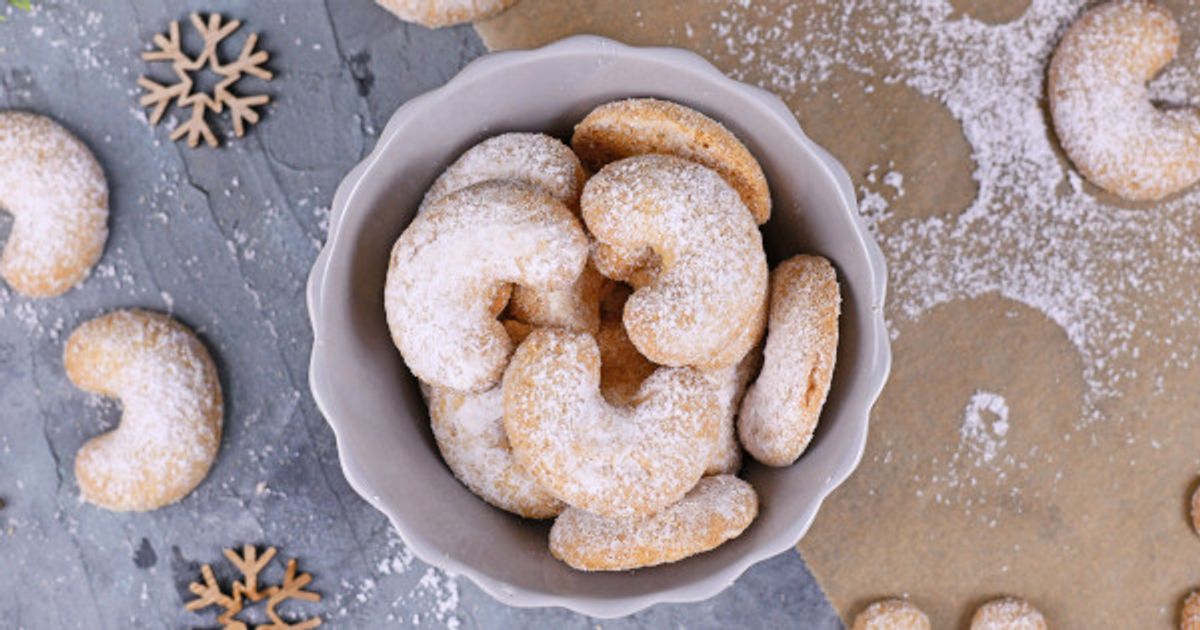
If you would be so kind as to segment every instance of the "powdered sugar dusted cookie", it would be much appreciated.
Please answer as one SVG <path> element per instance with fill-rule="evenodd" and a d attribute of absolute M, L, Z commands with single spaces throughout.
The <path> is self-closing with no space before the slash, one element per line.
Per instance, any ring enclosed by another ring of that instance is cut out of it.
<path fill-rule="evenodd" d="M 518 465 L 512 455 L 503 426 L 503 394 L 500 385 L 481 393 L 467 393 L 421 384 L 430 412 L 431 426 L 436 442 L 444 460 L 457 478 L 470 490 L 491 505 L 527 518 L 538 519 L 550 518 L 562 512 L 563 504 L 540 487 L 534 479 Z M 506 320 L 502 323 L 513 342 L 519 344 L 532 330 L 529 326 L 514 320 Z"/>
<path fill-rule="evenodd" d="M 835 271 L 826 259 L 812 256 L 797 256 L 780 264 L 771 274 L 771 297 L 768 330 L 761 372 L 744 397 L 738 422 L 739 437 L 743 446 L 757 461 L 772 466 L 786 466 L 794 462 L 809 444 L 830 387 L 837 348 L 841 298 Z"/>
<path fill-rule="evenodd" d="M 718 369 L 736 364 L 753 347 L 766 305 L 768 274 L 760 232 L 735 191 L 715 171 L 679 158 L 662 155 L 644 155 L 611 163 L 586 183 L 581 203 L 583 217 L 600 248 L 610 247 L 625 251 L 627 260 L 645 259 L 644 252 L 653 251 L 660 267 L 647 283 L 637 288 L 624 307 L 623 322 L 630 338 L 641 353 L 657 364 Z"/>
<path fill-rule="evenodd" d="M 701 479 L 683 499 L 648 517 L 638 518 L 605 518 L 577 508 L 568 508 L 556 520 L 550 534 L 550 548 L 553 555 L 576 569 L 591 571 L 619 571 L 674 562 L 713 549 L 738 536 L 754 521 L 758 511 L 758 497 L 750 485 L 734 476 L 723 475 Z"/>
<path fill-rule="evenodd" d="M 601 359 L 600 391 L 607 402 L 617 406 L 632 404 L 641 385 L 659 366 L 645 358 L 630 341 L 621 321 L 624 304 L 633 290 L 626 284 L 609 281 L 603 288 L 600 304 L 601 322 L 596 337 Z"/>
<path fill-rule="evenodd" d="M 503 426 L 503 394 L 500 385 L 481 393 L 463 393 L 443 388 L 431 388 L 429 402 L 432 430 L 443 458 L 459 480 L 473 492 L 492 505 L 527 518 L 537 519 L 550 518 L 562 511 L 563 504 L 547 492 L 514 461 Z"/>
<path fill-rule="evenodd" d="M 763 224 L 770 218 L 771 202 L 767 181 L 757 161 L 751 153 L 734 135 L 718 122 L 692 109 L 673 102 L 647 98 L 618 101 L 599 106 L 575 127 L 572 145 L 588 167 L 595 171 L 612 162 L 632 156 L 648 154 L 664 154 L 678 156 L 713 169 L 735 189 L 758 224 Z"/>
<path fill-rule="evenodd" d="M 442 173 L 426 193 L 418 213 L 422 212 L 434 202 L 449 194 L 475 184 L 491 180 L 523 182 L 540 188 L 573 210 L 577 210 L 586 174 L 574 152 L 560 141 L 546 134 L 513 132 L 493 137 L 472 147 Z M 589 266 L 570 287 L 552 291 L 539 291 L 528 287 L 516 286 L 511 293 L 511 316 L 536 326 L 565 327 L 580 331 L 595 332 L 598 322 L 596 303 L 602 277 Z"/>
<path fill-rule="evenodd" d="M 91 152 L 79 139 L 49 118 L 26 112 L 0 112 L 0 209 L 13 214 L 13 225 L 0 260 L 0 276 L 18 292 L 31 297 L 52 297 L 62 294 L 83 280 L 101 256 L 107 238 L 108 191 L 104 173 Z"/>
<path fill-rule="evenodd" d="M 504 425 L 516 460 L 551 493 L 571 505 L 608 517 L 626 517 L 650 514 L 682 498 L 701 477 L 716 436 L 719 412 L 712 386 L 702 374 L 690 368 L 661 368 L 644 381 L 630 406 L 617 407 L 605 402 L 600 393 L 600 353 L 593 336 L 557 329 L 537 329 L 518 347 L 504 376 Z"/>
<path fill-rule="evenodd" d="M 659 367 L 641 354 L 628 338 L 620 319 L 621 307 L 630 290 L 624 285 L 619 285 L 607 297 L 607 309 L 617 308 L 614 315 L 611 310 L 603 317 L 596 338 L 601 358 L 600 390 L 606 401 L 616 406 L 633 404 L 641 385 Z M 718 402 L 721 418 L 715 437 L 716 443 L 704 474 L 709 475 L 737 473 L 742 462 L 742 448 L 736 437 L 735 419 L 742 396 L 749 381 L 755 374 L 761 361 L 761 351 L 752 351 L 737 365 L 704 374 L 710 381 Z"/>
<path fill-rule="evenodd" d="M 438 28 L 487 18 L 500 13 L 516 2 L 516 0 L 376 0 L 378 4 L 406 21 L 413 22 L 432 28 Z"/>
<path fill-rule="evenodd" d="M 1179 626 L 1180 630 L 1200 630 L 1200 592 L 1191 592 L 1185 599 L 1180 609 Z"/>
<path fill-rule="evenodd" d="M 706 373 L 716 389 L 721 416 L 716 445 L 705 472 L 705 475 L 734 474 L 742 467 L 742 447 L 737 437 L 736 418 L 743 398 L 749 383 L 757 373 L 761 365 L 762 357 L 761 349 L 755 347 L 737 365 L 712 372 Z"/>
<path fill-rule="evenodd" d="M 1175 57 L 1181 36 L 1178 25 L 1166 9 L 1144 0 L 1116 0 L 1088 10 L 1063 36 L 1050 63 L 1048 90 L 1053 123 L 1066 154 L 1087 179 L 1107 191 L 1131 200 L 1154 200 L 1177 192 L 1200 180 L 1200 112 L 1194 109 L 1158 109 L 1151 101 L 1145 84 Z"/>
<path fill-rule="evenodd" d="M 911 603 L 898 599 L 888 599 L 873 603 L 857 615 L 851 630 L 931 630 L 931 624 L 925 613 Z"/>
<path fill-rule="evenodd" d="M 438 177 L 425 195 L 419 212 L 448 194 L 478 183 L 491 180 L 504 180 L 522 182 L 539 187 L 569 207 L 576 208 L 587 175 L 574 152 L 559 140 L 545 134 L 512 132 L 492 137 L 467 150 Z"/>
<path fill-rule="evenodd" d="M 523 287 L 514 288 L 508 310 L 510 316 L 535 327 L 554 327 L 595 334 L 600 327 L 600 299 L 606 283 L 611 282 L 604 277 L 589 263 L 576 280 L 568 288 L 552 291 L 538 291 Z"/>
<path fill-rule="evenodd" d="M 577 219 L 564 205 L 538 188 L 513 182 L 491 181 L 476 184 L 441 198 L 414 219 L 393 247 L 385 289 L 385 307 L 393 340 L 413 374 L 430 384 L 462 391 L 484 391 L 497 383 L 512 351 L 512 343 L 494 312 L 496 293 L 504 284 L 518 284 L 547 292 L 568 287 L 579 277 L 588 257 L 588 241 Z"/>
<path fill-rule="evenodd" d="M 1047 630 L 1047 625 L 1042 614 L 1027 602 L 1018 598 L 1004 597 L 984 604 L 977 610 L 972 619 L 970 630 Z"/>
<path fill-rule="evenodd" d="M 600 354 L 601 365 L 600 388 L 602 395 L 610 404 L 619 406 L 633 404 L 643 382 L 653 374 L 659 367 L 641 355 L 629 339 L 619 319 L 608 319 L 601 322 L 596 338 Z"/>
<path fill-rule="evenodd" d="M 202 482 L 216 457 L 222 432 L 223 404 L 217 373 L 209 353 L 189 329 L 166 315 L 137 310 L 113 312 L 81 324 L 68 339 L 63 360 L 68 378 L 83 390 L 119 399 L 124 410 L 118 427 L 85 443 L 76 456 L 75 470 L 84 500 L 114 511 L 149 511 L 180 500 Z"/>

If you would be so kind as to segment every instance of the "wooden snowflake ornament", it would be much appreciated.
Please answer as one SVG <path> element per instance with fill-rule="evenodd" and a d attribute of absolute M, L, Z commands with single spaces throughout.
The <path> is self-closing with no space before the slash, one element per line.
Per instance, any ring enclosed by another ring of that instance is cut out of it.
<path fill-rule="evenodd" d="M 317 593 L 303 589 L 313 580 L 310 574 L 298 572 L 297 559 L 290 559 L 287 563 L 282 585 L 259 589 L 258 576 L 276 555 L 276 549 L 270 546 L 260 557 L 255 546 L 245 545 L 240 556 L 232 549 L 224 549 L 224 555 L 231 564 L 241 572 L 242 579 L 234 581 L 230 589 L 231 596 L 225 593 L 217 581 L 210 565 L 205 564 L 201 568 L 202 582 L 193 582 L 188 588 L 197 598 L 185 603 L 185 609 L 195 612 L 215 605 L 225 610 L 216 618 L 223 630 L 249 630 L 249 626 L 236 617 L 244 608 L 246 599 L 252 604 L 267 599 L 266 614 L 271 623 L 259 625 L 254 630 L 310 630 L 321 625 L 322 621 L 319 617 L 292 622 L 284 621 L 277 611 L 279 605 L 290 599 L 312 602 L 320 601 L 321 596 Z"/>
<path fill-rule="evenodd" d="M 190 15 L 191 23 L 204 40 L 200 55 L 193 58 L 182 49 L 179 22 L 171 22 L 168 33 L 155 35 L 153 42 L 158 48 L 141 54 L 144 60 L 154 62 L 170 62 L 177 79 L 175 83 L 163 85 L 141 75 L 137 83 L 148 92 L 139 99 L 142 106 L 153 107 L 150 117 L 151 125 L 157 125 L 171 104 L 190 111 L 190 117 L 169 135 L 173 141 L 186 136 L 189 147 L 196 147 L 202 137 L 209 146 L 217 146 L 218 142 L 206 118 L 207 111 L 220 115 L 228 106 L 236 137 L 243 137 L 247 123 L 256 123 L 261 118 L 254 108 L 270 103 L 270 97 L 264 94 L 237 96 L 230 90 L 243 76 L 249 75 L 268 81 L 274 75 L 262 66 L 269 60 L 269 52 L 257 50 L 258 34 L 249 34 L 237 59 L 229 63 L 222 63 L 218 50 L 220 44 L 241 26 L 240 20 L 223 23 L 222 15 L 209 14 L 206 22 L 198 13 Z M 222 78 L 211 94 L 197 90 L 190 72 L 211 72 Z"/>

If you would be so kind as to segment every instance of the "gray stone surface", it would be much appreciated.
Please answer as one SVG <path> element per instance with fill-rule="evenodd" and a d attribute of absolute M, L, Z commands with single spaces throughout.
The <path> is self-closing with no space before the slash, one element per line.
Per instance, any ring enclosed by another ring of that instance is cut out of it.
<path fill-rule="evenodd" d="M 328 206 L 340 177 L 369 151 L 388 116 L 401 102 L 445 82 L 466 62 L 485 51 L 469 27 L 434 32 L 401 24 L 367 0 L 248 0 L 221 2 L 35 0 L 32 14 L 12 12 L 0 26 L 0 106 L 50 114 L 83 138 L 104 164 L 112 193 L 111 237 L 100 266 L 84 284 L 59 299 L 29 302 L 0 285 L 0 499 L 0 628 L 211 627 L 216 616 L 184 613 L 182 603 L 200 562 L 213 562 L 226 578 L 229 567 L 219 562 L 223 545 L 271 543 L 313 573 L 325 600 L 288 609 L 324 615 L 330 627 L 368 628 L 391 624 L 460 627 L 839 627 L 839 623 L 797 554 L 789 553 L 753 568 L 725 593 L 703 604 L 660 606 L 625 620 L 599 622 L 561 610 L 517 610 L 501 606 L 464 579 L 446 575 L 413 559 L 384 518 L 353 493 L 341 475 L 332 434 L 312 402 L 305 380 L 311 337 L 303 298 L 306 276 L 325 234 Z M 145 514 L 115 514 L 81 504 L 73 472 L 73 455 L 83 442 L 117 421 L 116 405 L 73 388 L 64 376 L 61 355 L 64 339 L 77 324 L 108 309 L 134 306 L 169 311 L 201 333 L 219 364 L 227 401 L 225 436 L 218 461 L 205 483 L 178 505 Z M 168 128 L 150 129 L 137 103 L 136 77 L 147 68 L 137 54 L 170 21 L 214 6 L 260 32 L 278 78 L 265 87 L 276 100 L 249 135 L 218 149 L 190 149 L 167 140 Z M 0 218 L 0 238 L 11 222 Z"/>

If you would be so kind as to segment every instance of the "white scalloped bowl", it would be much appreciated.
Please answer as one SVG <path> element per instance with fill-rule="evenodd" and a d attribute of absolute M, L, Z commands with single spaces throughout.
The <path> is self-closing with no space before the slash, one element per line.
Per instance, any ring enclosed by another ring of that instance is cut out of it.
<path fill-rule="evenodd" d="M 731 80 L 696 54 L 676 49 L 635 48 L 593 36 L 576 36 L 536 50 L 490 54 L 472 63 L 444 86 L 406 103 L 392 117 L 373 152 L 347 175 L 335 195 L 328 239 L 311 272 L 307 301 L 315 334 L 309 375 L 314 398 L 336 434 L 342 467 L 353 489 L 386 514 L 414 553 L 427 563 L 467 576 L 495 598 L 513 606 L 560 606 L 599 618 L 626 615 L 657 603 L 699 601 L 717 594 L 755 563 L 792 549 L 810 526 L 823 499 L 852 473 L 863 454 L 870 410 L 882 388 L 890 366 L 890 350 L 882 314 L 886 273 L 881 253 L 859 219 L 851 182 L 841 165 L 807 137 L 782 101 L 765 91 Z M 445 166 L 471 145 L 500 132 L 537 130 L 568 139 L 574 123 L 600 103 L 633 96 L 653 96 L 685 103 L 721 121 L 744 141 L 761 162 L 773 191 L 774 215 L 762 231 L 773 263 L 800 252 L 825 255 L 838 267 L 844 299 L 839 352 L 833 385 L 814 441 L 796 465 L 776 470 L 750 463 L 742 473 L 761 496 L 761 512 L 755 523 L 740 537 L 714 550 L 678 563 L 623 573 L 576 572 L 552 557 L 547 548 L 548 523 L 528 522 L 488 506 L 459 484 L 439 458 L 416 382 L 390 342 L 383 306 L 383 290 L 390 247 L 409 222 L 427 186 Z"/>

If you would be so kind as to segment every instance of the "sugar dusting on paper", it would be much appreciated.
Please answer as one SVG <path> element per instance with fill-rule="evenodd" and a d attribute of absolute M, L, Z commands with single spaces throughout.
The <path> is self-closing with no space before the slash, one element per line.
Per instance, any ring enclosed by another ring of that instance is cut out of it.
<path fill-rule="evenodd" d="M 981 390 L 973 394 L 964 411 L 962 426 L 960 430 L 963 445 L 976 465 L 986 465 L 995 461 L 1007 442 L 1006 438 L 1009 427 L 1009 410 L 1006 399 L 997 393 Z"/>
<path fill-rule="evenodd" d="M 808 11 L 802 5 L 742 1 L 725 8 L 712 28 L 722 43 L 711 54 L 739 60 L 732 72 L 736 78 L 759 78 L 764 87 L 782 94 L 821 89 L 836 71 L 855 73 L 869 84 L 902 84 L 941 103 L 959 121 L 972 154 L 977 195 L 967 209 L 933 209 L 932 216 L 910 219 L 895 217 L 889 204 L 911 183 L 899 173 L 889 179 L 885 165 L 860 189 L 862 214 L 878 238 L 890 265 L 887 313 L 893 333 L 940 304 L 996 293 L 1037 310 L 1059 325 L 1081 357 L 1086 385 L 1080 427 L 1104 418 L 1100 407 L 1135 379 L 1160 379 L 1162 370 L 1187 367 L 1197 359 L 1200 343 L 1196 329 L 1179 324 L 1198 320 L 1200 187 L 1148 208 L 1121 208 L 1102 200 L 1059 155 L 1043 105 L 1046 66 L 1061 33 L 1083 9 L 1083 1 L 1033 0 L 1023 16 L 1001 25 L 986 24 L 955 11 L 948 2 L 936 0 L 861 0 L 830 10 Z M 1200 94 L 1200 51 L 1186 49 L 1149 87 L 1153 99 L 1172 106 L 1194 104 Z M 1153 374 L 1139 373 L 1135 363 L 1147 352 L 1167 357 Z M 1193 14 L 1176 16 L 1181 22 L 1199 17 Z"/>

